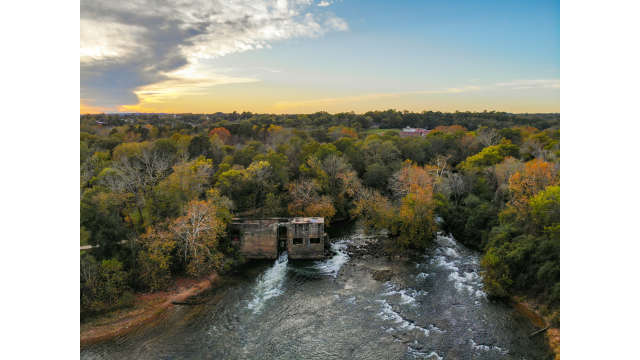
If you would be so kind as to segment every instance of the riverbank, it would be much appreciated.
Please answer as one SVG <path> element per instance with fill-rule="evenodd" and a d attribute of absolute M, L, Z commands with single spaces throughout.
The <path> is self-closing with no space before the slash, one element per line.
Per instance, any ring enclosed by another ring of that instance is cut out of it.
<path fill-rule="evenodd" d="M 560 360 L 560 328 L 551 326 L 552 321 L 549 316 L 543 316 L 540 310 L 540 306 L 533 301 L 522 297 L 514 296 L 511 300 L 512 305 L 516 311 L 525 316 L 537 327 L 541 329 L 548 328 L 544 333 L 548 344 L 554 355 L 554 360 Z"/>
<path fill-rule="evenodd" d="M 147 294 L 136 294 L 136 301 L 133 307 L 108 313 L 89 320 L 81 324 L 80 343 L 81 347 L 87 345 L 108 340 L 129 333 L 140 326 L 156 319 L 176 302 L 184 302 L 188 299 L 204 292 L 220 281 L 219 275 L 215 272 L 207 276 L 199 279 L 181 278 L 176 279 L 173 287 L 168 291 L 163 291 Z"/>

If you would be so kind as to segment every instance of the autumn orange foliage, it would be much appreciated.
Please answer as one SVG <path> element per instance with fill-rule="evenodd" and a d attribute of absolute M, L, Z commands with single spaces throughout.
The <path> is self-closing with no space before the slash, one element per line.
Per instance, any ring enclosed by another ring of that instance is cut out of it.
<path fill-rule="evenodd" d="M 460 125 L 452 125 L 450 126 L 438 126 L 432 130 L 432 134 L 434 132 L 440 132 L 448 134 L 454 134 L 460 132 L 466 132 L 467 130 L 466 128 Z"/>
<path fill-rule="evenodd" d="M 432 191 L 434 180 L 433 176 L 430 174 L 435 170 L 430 166 L 421 167 L 414 164 L 407 163 L 394 175 L 391 186 L 396 194 L 401 196 L 405 196 L 410 193 L 417 193 L 423 190 L 428 189 Z"/>
<path fill-rule="evenodd" d="M 509 188 L 511 195 L 511 199 L 510 204 L 518 210 L 524 212 L 528 203 L 528 199 L 542 190 L 547 186 L 559 184 L 559 174 L 554 164 L 539 159 L 535 159 L 526 163 L 523 170 L 515 172 L 509 179 Z"/>
<path fill-rule="evenodd" d="M 228 144 L 231 138 L 231 136 L 230 131 L 223 127 L 216 127 L 209 132 L 209 137 L 212 137 L 213 135 L 217 135 L 220 140 L 225 144 Z"/>
<path fill-rule="evenodd" d="M 354 138 L 357 138 L 357 132 L 352 128 L 343 127 L 340 132 L 341 132 L 342 135 Z"/>
<path fill-rule="evenodd" d="M 385 197 L 375 190 L 363 189 L 355 203 L 355 212 L 360 216 L 368 227 L 388 230 L 390 236 L 395 243 L 395 249 L 420 248 L 425 248 L 432 240 L 436 230 L 434 215 L 433 187 L 434 179 L 430 173 L 434 170 L 429 167 L 421 167 L 408 162 L 393 177 L 391 186 L 394 193 L 400 200 L 394 205 Z"/>

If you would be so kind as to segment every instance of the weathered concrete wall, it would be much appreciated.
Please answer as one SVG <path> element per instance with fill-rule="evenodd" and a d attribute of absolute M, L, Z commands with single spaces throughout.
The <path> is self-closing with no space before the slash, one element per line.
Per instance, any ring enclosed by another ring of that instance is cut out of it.
<path fill-rule="evenodd" d="M 288 224 L 288 241 L 287 245 L 288 251 L 288 255 L 290 259 L 322 259 L 324 256 L 324 224 L 319 222 L 313 223 L 298 223 L 294 218 L 294 222 Z"/>
<path fill-rule="evenodd" d="M 240 222 L 233 222 L 231 226 L 240 231 L 240 251 L 247 259 L 276 259 L 278 255 L 277 242 L 277 235 L 278 219 L 261 219 L 259 220 L 252 220 Z"/>
<path fill-rule="evenodd" d="M 286 248 L 290 259 L 322 259 L 324 255 L 324 218 L 282 218 L 260 219 L 245 219 L 237 218 L 231 224 L 232 237 L 239 242 L 240 253 L 249 259 L 276 259 L 278 255 L 279 227 L 286 227 Z M 284 228 L 280 230 L 284 234 Z"/>

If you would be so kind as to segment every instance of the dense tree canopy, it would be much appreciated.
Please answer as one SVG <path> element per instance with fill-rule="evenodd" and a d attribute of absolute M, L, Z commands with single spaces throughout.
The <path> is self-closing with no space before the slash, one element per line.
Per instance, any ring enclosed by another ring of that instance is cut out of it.
<path fill-rule="evenodd" d="M 224 271 L 242 260 L 225 234 L 231 216 L 324 216 L 328 224 L 358 218 L 368 226 L 388 232 L 392 251 L 422 250 L 430 247 L 437 231 L 449 232 L 466 245 L 482 251 L 486 290 L 495 297 L 522 294 L 543 298 L 551 310 L 559 306 L 559 114 L 542 114 L 406 112 L 390 110 L 364 113 L 284 115 L 242 113 L 222 114 L 106 114 L 81 116 L 80 151 L 81 201 L 81 241 L 99 246 L 82 255 L 81 270 L 82 310 L 89 313 L 126 305 L 131 291 L 165 289 L 176 274 L 196 276 L 213 271 Z M 399 130 L 406 126 L 434 129 L 426 136 L 402 136 Z"/>

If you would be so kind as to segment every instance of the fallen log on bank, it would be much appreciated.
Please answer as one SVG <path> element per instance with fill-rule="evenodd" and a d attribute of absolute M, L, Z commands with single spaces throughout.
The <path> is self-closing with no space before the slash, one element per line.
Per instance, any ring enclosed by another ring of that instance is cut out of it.
<path fill-rule="evenodd" d="M 547 327 L 538 330 L 530 334 L 529 337 L 532 337 L 549 329 L 551 327 L 549 326 L 545 326 Z"/>
<path fill-rule="evenodd" d="M 196 302 L 194 301 L 188 302 L 172 301 L 171 303 L 174 305 L 200 305 L 204 303 L 204 301 L 200 301 Z"/>

